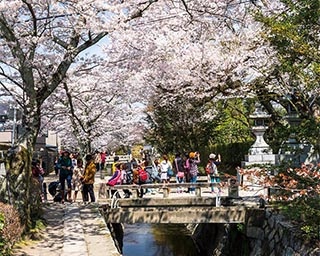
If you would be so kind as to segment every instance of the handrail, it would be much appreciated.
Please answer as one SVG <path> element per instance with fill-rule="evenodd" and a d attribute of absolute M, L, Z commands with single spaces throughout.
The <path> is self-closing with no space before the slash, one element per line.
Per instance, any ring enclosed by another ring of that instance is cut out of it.
<path fill-rule="evenodd" d="M 237 187 L 241 185 L 237 182 L 228 184 L 225 182 L 215 182 L 211 183 L 202 181 L 204 182 L 199 182 L 193 183 L 189 182 L 177 183 L 156 183 L 132 184 L 122 184 L 111 186 L 107 186 L 110 187 L 116 190 L 117 189 L 130 189 L 135 188 L 133 189 L 148 188 L 160 188 L 167 187 L 171 188 L 184 187 L 184 188 L 189 187 L 215 187 L 219 186 L 222 187 L 222 183 L 224 187 L 230 187 L 228 186 Z"/>
<path fill-rule="evenodd" d="M 114 190 L 123 189 L 136 189 L 155 188 L 177 188 L 181 187 L 185 188 L 192 187 L 198 188 L 211 187 L 222 187 L 220 183 L 215 183 L 201 182 L 193 183 L 187 182 L 189 183 L 154 183 L 136 184 L 122 184 L 111 186 L 107 185 L 107 187 Z M 231 185 L 234 186 L 240 186 L 238 185 Z"/>
<path fill-rule="evenodd" d="M 104 190 L 108 191 L 109 198 L 112 193 L 111 192 L 112 190 L 116 190 L 116 191 L 125 189 L 128 190 L 138 190 L 150 188 L 150 189 L 155 188 L 162 189 L 163 191 L 163 198 L 167 198 L 169 194 L 171 188 L 195 188 L 195 192 L 196 196 L 201 197 L 201 188 L 216 187 L 221 187 L 219 188 L 225 187 L 226 185 L 222 185 L 221 186 L 222 182 L 213 183 L 205 182 L 201 182 L 193 183 L 187 182 L 189 183 L 158 183 L 136 184 L 131 184 L 117 185 L 111 186 L 104 184 L 101 185 L 104 186 Z M 228 187 L 238 187 L 240 183 L 231 183 L 227 185 L 227 186 Z M 136 197 L 134 193 L 133 192 L 133 196 Z"/>

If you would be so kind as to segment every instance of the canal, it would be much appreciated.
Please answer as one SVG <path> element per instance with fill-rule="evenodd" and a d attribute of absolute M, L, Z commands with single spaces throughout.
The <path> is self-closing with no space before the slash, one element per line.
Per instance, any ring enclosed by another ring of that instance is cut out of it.
<path fill-rule="evenodd" d="M 200 256 L 201 252 L 198 251 L 197 247 L 192 238 L 189 230 L 182 224 L 124 224 L 123 251 L 123 256 L 163 256 L 161 255 L 170 256 Z"/>

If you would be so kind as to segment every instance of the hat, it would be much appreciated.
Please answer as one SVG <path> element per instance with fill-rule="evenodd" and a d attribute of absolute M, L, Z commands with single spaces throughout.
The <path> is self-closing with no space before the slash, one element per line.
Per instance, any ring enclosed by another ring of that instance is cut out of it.
<path fill-rule="evenodd" d="M 215 159 L 216 155 L 212 153 L 209 155 L 209 159 Z"/>
<path fill-rule="evenodd" d="M 189 155 L 190 158 L 194 158 L 195 156 L 195 152 L 190 152 Z"/>

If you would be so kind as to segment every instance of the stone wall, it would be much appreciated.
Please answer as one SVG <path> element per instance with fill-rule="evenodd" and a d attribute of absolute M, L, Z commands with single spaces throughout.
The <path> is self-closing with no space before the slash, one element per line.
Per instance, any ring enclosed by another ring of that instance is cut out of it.
<path fill-rule="evenodd" d="M 268 209 L 261 214 L 257 211 L 252 213 L 252 215 L 248 217 L 246 228 L 246 235 L 250 242 L 250 255 L 268 255 L 272 256 L 283 255 L 307 256 L 316 255 L 320 255 L 320 248 L 313 244 L 307 242 L 302 238 L 301 233 L 292 222 L 286 221 L 284 217 L 269 209 Z"/>
<path fill-rule="evenodd" d="M 314 243 L 307 243 L 301 236 L 301 234 L 297 228 L 276 212 L 269 209 L 265 210 L 257 209 L 248 212 L 247 220 L 246 224 L 202 224 L 196 225 L 193 229 L 193 236 L 200 249 L 204 252 L 203 255 L 214 256 L 220 255 L 231 256 L 235 255 L 240 256 L 244 255 L 248 256 L 311 256 L 320 255 L 320 248 Z"/>

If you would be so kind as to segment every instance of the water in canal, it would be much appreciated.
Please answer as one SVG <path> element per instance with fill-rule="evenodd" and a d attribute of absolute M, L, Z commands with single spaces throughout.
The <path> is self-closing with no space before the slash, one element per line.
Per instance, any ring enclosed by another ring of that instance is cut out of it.
<path fill-rule="evenodd" d="M 192 238 L 189 230 L 187 230 L 185 226 L 181 224 L 134 224 L 130 225 L 125 223 L 124 227 L 123 248 L 123 256 L 196 256 L 200 255 Z"/>

